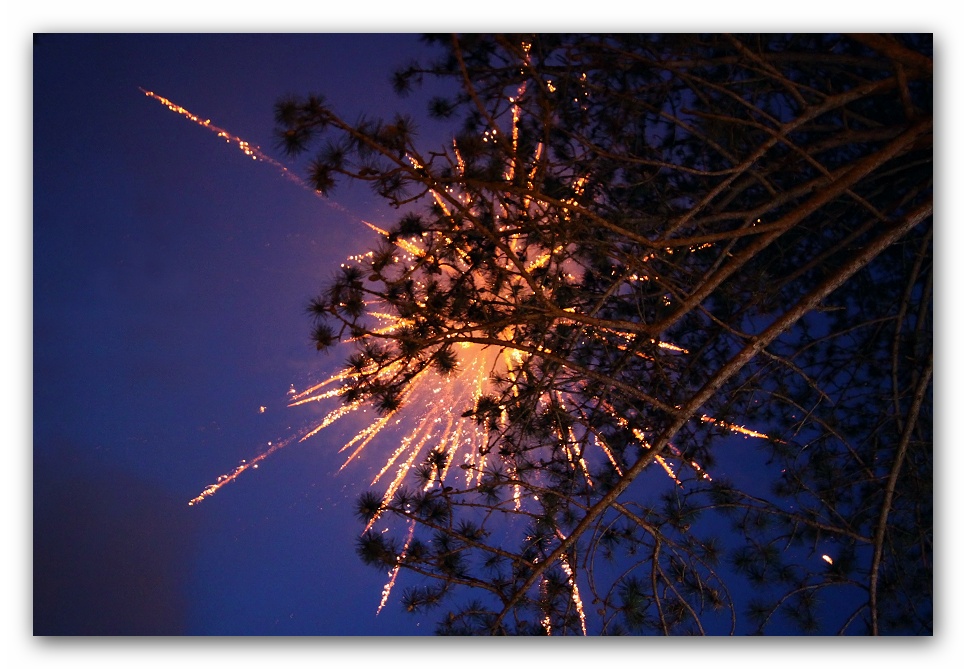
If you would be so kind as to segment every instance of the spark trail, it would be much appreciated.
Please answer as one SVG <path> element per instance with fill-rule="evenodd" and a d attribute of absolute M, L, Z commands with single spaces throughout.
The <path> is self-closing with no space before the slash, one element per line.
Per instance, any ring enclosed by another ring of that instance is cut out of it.
<path fill-rule="evenodd" d="M 214 133 L 217 137 L 224 138 L 226 143 L 233 144 L 247 156 L 251 157 L 254 161 L 266 163 L 277 170 L 283 177 L 323 200 L 327 206 L 341 212 L 359 219 L 351 211 L 342 205 L 329 199 L 311 187 L 307 183 L 288 167 L 265 153 L 257 146 L 223 128 L 214 125 L 210 119 L 203 119 L 185 108 L 170 100 L 153 92 L 139 87 L 140 91 L 146 96 L 155 100 L 166 107 L 171 111 Z"/>
<path fill-rule="evenodd" d="M 213 133 L 218 137 L 224 138 L 227 143 L 234 144 L 240 151 L 254 160 L 263 162 L 275 168 L 286 178 L 304 188 L 311 190 L 301 178 L 284 165 L 266 154 L 257 146 L 251 144 L 242 138 L 212 123 L 210 119 L 203 119 L 185 108 L 172 101 L 153 92 L 139 87 L 144 94 L 165 106 L 171 111 L 178 114 Z"/>
<path fill-rule="evenodd" d="M 269 442 L 269 448 L 265 451 L 250 461 L 242 461 L 235 469 L 228 473 L 218 477 L 215 483 L 210 485 L 200 494 L 188 502 L 189 507 L 199 503 L 209 496 L 213 495 L 225 485 L 233 481 L 244 472 L 252 468 L 257 469 L 260 463 L 275 452 L 282 449 L 293 441 L 295 437 L 288 437 L 290 438 L 277 442 Z"/>

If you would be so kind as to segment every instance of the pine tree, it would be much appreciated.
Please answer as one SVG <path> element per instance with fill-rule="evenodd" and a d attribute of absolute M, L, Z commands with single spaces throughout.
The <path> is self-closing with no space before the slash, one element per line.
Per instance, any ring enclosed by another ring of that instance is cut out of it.
<path fill-rule="evenodd" d="M 466 346 L 495 353 L 488 390 L 460 411 L 489 435 L 476 463 L 462 465 L 469 485 L 455 484 L 446 444 L 432 445 L 406 485 L 385 500 L 369 492 L 358 501 L 363 522 L 396 518 L 407 538 L 367 531 L 358 542 L 361 559 L 383 570 L 397 566 L 423 580 L 400 599 L 411 612 L 445 606 L 436 630 L 443 634 L 664 634 L 770 632 L 780 621 L 808 633 L 929 634 L 932 628 L 932 43 L 930 35 L 554 35 L 426 36 L 442 55 L 431 63 L 413 63 L 394 75 L 399 92 L 413 92 L 428 76 L 451 82 L 453 95 L 429 100 L 429 114 L 454 121 L 452 145 L 421 148 L 412 119 L 345 121 L 320 96 L 285 100 L 276 105 L 280 139 L 293 154 L 316 147 L 310 182 L 324 195 L 343 180 L 361 180 L 402 213 L 397 224 L 360 266 L 348 266 L 309 306 L 319 350 L 352 339 L 342 400 L 370 403 L 385 416 L 400 410 L 418 379 L 459 373 Z M 742 431 L 751 436 L 740 457 L 729 446 Z M 376 312 L 392 314 L 394 328 L 381 327 Z"/>

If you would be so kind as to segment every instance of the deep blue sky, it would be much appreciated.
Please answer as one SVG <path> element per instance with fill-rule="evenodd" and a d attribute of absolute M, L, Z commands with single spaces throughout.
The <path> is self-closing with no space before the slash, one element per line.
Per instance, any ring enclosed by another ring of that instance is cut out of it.
<path fill-rule="evenodd" d="M 321 92 L 348 118 L 397 103 L 388 82 L 390 71 L 423 48 L 412 35 L 265 36 L 39 35 L 34 46 L 34 632 L 56 634 L 423 634 L 433 629 L 391 606 L 375 617 L 384 578 L 354 557 L 354 540 L 361 528 L 352 516 L 353 502 L 365 483 L 366 465 L 334 475 L 342 459 L 334 453 L 348 434 L 339 429 L 281 451 L 207 501 L 189 509 L 186 503 L 219 475 L 315 418 L 317 411 L 285 407 L 286 391 L 321 378 L 340 360 L 314 351 L 303 307 L 348 254 L 364 250 L 374 237 L 357 219 L 379 221 L 391 215 L 363 190 L 341 190 L 335 200 L 359 216 L 347 216 L 289 180 L 139 92 L 138 87 L 153 90 L 283 160 L 272 140 L 274 102 L 287 93 Z"/>
<path fill-rule="evenodd" d="M 366 248 L 371 233 L 344 214 L 141 94 L 138 87 L 154 90 L 282 159 L 272 145 L 272 105 L 280 95 L 320 91 L 346 116 L 398 104 L 388 85 L 388 73 L 419 45 L 407 36 L 275 36 L 41 35 L 33 50 L 32 252 L 32 397 L 33 480 L 25 493 L 33 502 L 33 576 L 45 575 L 34 593 L 33 613 L 44 618 L 52 633 L 410 635 L 432 633 L 432 622 L 404 615 L 391 605 L 374 617 L 384 577 L 357 560 L 352 546 L 359 527 L 351 507 L 367 480 L 360 470 L 333 474 L 343 460 L 334 452 L 348 433 L 340 431 L 282 451 L 196 508 L 186 502 L 231 467 L 313 418 L 312 412 L 285 408 L 285 391 L 324 376 L 339 359 L 317 355 L 309 342 L 304 302 L 346 255 Z M 339 190 L 336 200 L 369 221 L 392 216 L 365 192 Z M 939 594 L 936 611 L 948 609 L 952 594 Z M 953 50 L 949 38 L 937 41 L 937 54 Z M 938 29 L 935 23 L 907 24 L 909 29 Z"/>

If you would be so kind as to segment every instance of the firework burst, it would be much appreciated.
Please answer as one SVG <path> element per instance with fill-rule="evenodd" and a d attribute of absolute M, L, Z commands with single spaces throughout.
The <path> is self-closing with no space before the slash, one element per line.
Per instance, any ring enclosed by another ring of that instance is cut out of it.
<path fill-rule="evenodd" d="M 371 529 L 414 469 L 419 471 L 424 490 L 440 487 L 458 470 L 466 488 L 479 483 L 491 456 L 491 425 L 477 419 L 472 411 L 496 389 L 495 378 L 514 393 L 526 358 L 553 354 L 538 344 L 528 348 L 516 342 L 517 331 L 508 325 L 494 341 L 474 342 L 472 337 L 448 335 L 453 341 L 441 343 L 447 352 L 444 365 L 424 366 L 409 375 L 401 393 L 385 399 L 378 416 L 348 439 L 339 451 L 347 455 L 340 471 L 357 459 L 376 441 L 396 443 L 371 481 L 371 486 L 385 485 L 378 511 L 371 515 L 364 531 Z M 413 322 L 384 300 L 374 299 L 362 305 L 368 324 L 346 340 L 360 351 L 343 370 L 302 391 L 290 391 L 289 408 L 320 402 L 336 403 L 314 425 L 286 439 L 269 444 L 268 450 L 221 476 L 188 503 L 194 506 L 286 446 L 306 441 L 347 416 L 367 410 L 373 398 L 357 392 L 360 385 L 390 385 L 407 372 L 405 359 L 386 360 L 373 353 L 379 343 L 411 327 Z M 373 252 L 348 257 L 342 270 L 387 283 L 404 279 L 414 282 L 418 293 L 426 294 L 428 284 L 469 276 L 479 291 L 489 291 L 486 277 L 473 275 L 473 248 L 457 248 L 450 265 L 435 265 L 433 255 L 442 246 L 455 244 L 444 229 L 405 235 L 392 233 L 359 219 L 393 248 L 379 260 Z M 505 227 L 497 228 L 508 242 L 496 250 L 495 263 L 513 277 L 503 289 L 517 296 L 542 289 L 524 279 L 535 270 L 553 265 L 559 276 L 576 284 L 581 280 L 581 269 L 566 260 L 562 248 L 534 251 Z M 601 434 L 576 435 L 572 428 L 560 429 L 557 435 L 570 467 L 592 487 L 588 457 L 581 444 L 588 443 L 621 475 L 621 467 Z M 286 167 L 243 139 L 155 93 L 142 89 L 145 95 L 229 142 L 254 160 L 269 164 L 290 180 L 305 188 L 305 183 Z M 529 164 L 536 166 L 544 149 L 540 143 L 528 160 L 518 159 L 520 108 L 514 103 L 527 93 L 524 86 L 510 99 L 512 115 L 508 134 L 513 149 L 502 176 L 509 182 Z M 575 380 L 570 387 L 556 386 L 538 400 L 545 406 L 554 405 L 579 414 L 583 409 L 583 383 Z M 429 190 L 442 216 L 452 218 L 451 207 L 473 207 L 469 196 L 449 186 Z M 539 206 L 526 197 L 513 206 L 498 198 L 485 205 L 505 221 L 520 213 L 511 207 L 527 209 Z M 626 333 L 613 331 L 584 334 L 590 337 L 606 337 L 609 344 L 623 351 L 632 338 Z M 584 628 L 583 607 L 571 565 L 564 560 L 563 567 Z M 763 434 L 704 415 L 701 420 L 750 437 L 767 438 Z M 711 477 L 697 464 L 671 445 L 669 454 L 706 480 Z M 687 355 L 689 351 L 672 343 L 654 340 L 650 343 L 672 355 Z M 378 610 L 384 607 L 398 575 L 399 565 L 391 570 Z M 454 141 L 450 165 L 461 176 L 465 163 Z M 598 404 L 619 425 L 629 426 L 625 418 L 601 399 Z M 665 457 L 655 456 L 658 463 L 678 485 L 683 484 Z M 574 178 L 572 204 L 582 194 L 586 178 Z M 650 449 L 645 433 L 633 430 L 641 449 Z M 500 130 L 491 127 L 482 139 L 495 141 Z M 407 156 L 414 170 L 423 167 L 417 156 Z M 513 503 L 518 510 L 523 501 L 516 485 Z M 372 273 L 376 264 L 385 265 L 389 259 L 393 267 Z M 511 421 L 504 407 L 497 424 Z M 334 333 L 323 333 L 322 340 L 338 340 Z M 536 177 L 534 166 L 525 179 L 529 183 Z M 648 277 L 634 275 L 628 281 L 648 281 Z M 438 277 L 428 277 L 426 267 L 433 267 Z M 406 546 L 412 541 L 414 526 L 410 525 Z M 451 332 L 460 332 L 458 324 L 449 324 Z"/>
<path fill-rule="evenodd" d="M 409 388 L 399 400 L 399 407 L 385 413 L 353 435 L 339 450 L 348 453 L 341 471 L 381 435 L 393 431 L 398 443 L 370 484 L 387 481 L 382 505 L 388 504 L 408 473 L 431 449 L 440 453 L 426 487 L 445 481 L 455 463 L 464 473 L 467 486 L 480 477 L 485 466 L 488 440 L 487 432 L 475 419 L 465 416 L 489 390 L 490 379 L 501 374 L 512 381 L 523 356 L 520 349 L 510 346 L 515 333 L 509 328 L 502 334 L 509 346 L 502 348 L 462 341 L 456 349 L 455 373 L 443 376 L 427 368 L 409 382 Z M 358 399 L 339 403 L 310 428 L 278 442 L 270 442 L 268 449 L 223 475 L 188 503 L 194 505 L 210 496 L 271 455 L 293 443 L 302 443 L 341 419 L 364 409 L 368 403 Z M 399 371 L 396 365 L 379 366 L 372 363 L 357 369 L 345 369 L 290 397 L 289 407 L 344 398 L 355 382 L 369 375 L 391 378 Z M 140 89 L 143 93 L 183 117 L 219 136 L 253 159 L 271 165 L 285 177 L 305 188 L 305 182 L 287 167 L 242 138 L 154 92 Z M 393 238 L 392 244 L 401 252 L 392 259 L 402 264 L 401 274 L 413 273 L 413 262 L 425 259 L 429 251 L 425 239 L 419 236 Z M 349 341 L 392 334 L 409 323 L 394 313 L 389 306 L 368 303 L 369 314 L 378 322 L 367 334 Z M 468 197 L 449 188 L 430 191 L 435 203 L 448 215 L 451 202 L 466 202 Z M 765 434 L 703 415 L 702 420 L 747 436 L 767 438 Z M 515 257 L 527 253 L 512 236 L 501 261 L 510 270 Z M 550 251 L 528 256 L 525 267 L 528 272 L 550 263 L 554 254 Z M 371 270 L 373 252 L 348 257 L 343 266 Z M 518 150 L 520 109 L 513 103 L 510 134 L 514 156 Z M 613 455 L 602 437 L 593 439 L 602 454 L 620 471 Z M 509 160 L 503 176 L 508 182 L 526 161 Z M 686 355 L 686 350 L 670 342 L 653 341 L 659 348 Z M 572 465 L 587 474 L 586 457 L 573 453 Z M 453 146 L 454 167 L 461 173 L 465 164 L 455 142 Z M 389 232 L 361 219 L 359 221 L 383 238 L 390 238 Z M 673 452 L 703 477 L 709 478 L 700 465 Z M 586 179 L 576 178 L 573 185 L 574 196 L 580 195 Z M 681 483 L 662 457 L 657 461 L 677 483 Z M 529 163 L 535 165 L 544 148 L 538 144 Z M 556 390 L 554 400 L 566 405 L 568 397 Z M 523 85 L 510 102 L 521 99 L 527 91 Z M 495 138 L 500 133 L 495 129 L 488 131 L 484 139 Z M 574 435 L 561 435 L 566 443 L 576 443 Z M 422 167 L 417 158 L 408 156 L 413 167 Z M 648 448 L 643 433 L 638 434 L 644 448 Z M 572 267 L 571 280 L 580 279 Z M 507 217 L 506 204 L 498 203 Z M 634 275 L 630 280 L 648 280 Z M 466 271 L 466 267 L 457 267 L 456 272 Z M 610 333 L 625 338 L 626 333 Z"/>

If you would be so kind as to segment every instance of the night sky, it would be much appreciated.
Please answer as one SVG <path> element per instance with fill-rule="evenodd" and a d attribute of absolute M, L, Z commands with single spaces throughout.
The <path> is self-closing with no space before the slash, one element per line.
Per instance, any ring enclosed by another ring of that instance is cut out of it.
<path fill-rule="evenodd" d="M 318 418 L 322 409 L 285 407 L 289 387 L 301 389 L 333 372 L 342 357 L 315 352 L 304 305 L 347 255 L 366 250 L 375 238 L 360 220 L 389 224 L 394 214 L 363 188 L 340 188 L 328 202 L 141 93 L 140 87 L 166 97 L 294 167 L 273 142 L 273 105 L 282 95 L 321 92 L 343 117 L 400 109 L 423 115 L 423 96 L 400 100 L 390 91 L 389 74 L 423 49 L 414 35 L 180 35 L 38 34 L 30 47 L 22 34 L 18 55 L 26 59 L 28 108 L 32 81 L 32 152 L 32 185 L 24 184 L 29 232 L 23 245 L 33 258 L 22 270 L 27 288 L 28 360 L 25 440 L 33 439 L 33 456 L 16 470 L 31 479 L 22 491 L 27 549 L 16 628 L 33 635 L 427 635 L 433 632 L 433 620 L 405 614 L 394 601 L 375 616 L 385 577 L 358 560 L 353 546 L 360 529 L 353 503 L 381 461 L 377 453 L 336 473 L 345 458 L 335 452 L 354 431 L 351 423 L 279 451 L 209 499 L 189 508 L 188 501 L 226 472 Z M 952 592 L 937 586 L 937 636 L 954 632 L 945 612 Z M 424 119 L 420 136 L 439 145 L 445 138 L 443 130 Z M 952 46 L 936 36 L 937 59 Z M 936 578 L 950 577 L 954 567 L 939 565 Z M 939 315 L 940 333 L 952 324 Z M 937 389 L 949 382 L 937 372 Z"/>
<path fill-rule="evenodd" d="M 311 344 L 304 304 L 349 254 L 365 250 L 374 237 L 359 218 L 379 224 L 388 215 L 365 190 L 349 189 L 329 203 L 284 177 L 274 165 L 245 156 L 238 148 L 142 94 L 139 87 L 154 91 L 280 158 L 273 137 L 272 104 L 284 94 L 319 90 L 350 118 L 392 100 L 387 72 L 422 48 L 415 37 L 402 35 L 306 37 L 38 35 L 34 47 L 34 381 L 35 634 L 329 635 L 430 633 L 432 628 L 389 607 L 375 617 L 384 578 L 355 558 L 353 502 L 364 483 L 367 465 L 335 475 L 343 458 L 334 454 L 348 434 L 340 428 L 279 452 L 205 502 L 190 508 L 186 503 L 222 474 L 311 422 L 319 410 L 286 407 L 286 392 L 327 376 L 341 358 L 317 353 Z"/>

